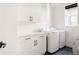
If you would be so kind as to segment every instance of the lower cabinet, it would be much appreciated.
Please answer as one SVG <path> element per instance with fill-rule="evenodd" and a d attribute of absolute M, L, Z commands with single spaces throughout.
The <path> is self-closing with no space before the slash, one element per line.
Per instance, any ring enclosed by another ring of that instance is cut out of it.
<path fill-rule="evenodd" d="M 33 50 L 34 54 L 44 54 L 46 51 L 46 36 L 44 35 L 39 35 L 38 37 L 38 35 L 33 38 L 34 43 L 33 41 L 34 46 L 33 44 L 34 52 Z"/>
<path fill-rule="evenodd" d="M 19 44 L 21 45 L 18 47 L 18 51 L 20 55 L 21 54 L 34 55 L 32 54 L 37 55 L 44 54 L 46 50 L 46 35 L 33 35 L 35 36 L 24 37 L 20 38 Z"/>

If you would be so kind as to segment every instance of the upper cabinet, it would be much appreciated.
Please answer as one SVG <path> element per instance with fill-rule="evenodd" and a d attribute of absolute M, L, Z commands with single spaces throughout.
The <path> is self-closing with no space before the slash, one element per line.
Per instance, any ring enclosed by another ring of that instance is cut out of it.
<path fill-rule="evenodd" d="M 24 24 L 29 23 L 39 23 L 42 17 L 42 10 L 40 2 L 39 4 L 35 3 L 37 4 L 32 3 L 28 3 L 26 4 L 18 4 L 18 20 L 19 22 Z"/>

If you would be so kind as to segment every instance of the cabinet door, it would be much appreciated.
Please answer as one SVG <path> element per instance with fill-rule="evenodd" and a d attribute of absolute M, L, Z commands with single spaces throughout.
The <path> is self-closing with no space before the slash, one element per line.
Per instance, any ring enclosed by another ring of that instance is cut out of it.
<path fill-rule="evenodd" d="M 20 43 L 19 50 L 21 54 L 29 54 L 27 55 L 32 54 L 33 50 L 33 41 L 31 37 L 26 38 L 28 37 L 24 38 L 22 38 L 20 39 Z"/>
<path fill-rule="evenodd" d="M 38 53 L 39 49 L 39 44 L 38 40 L 40 39 L 39 36 L 34 36 L 32 37 L 33 43 L 33 47 L 32 45 L 33 51 L 32 49 L 32 54 L 36 54 L 35 55 L 40 54 Z"/>
<path fill-rule="evenodd" d="M 40 40 L 37 41 L 39 41 L 40 51 L 40 52 L 38 53 L 43 54 L 46 52 L 46 35 L 40 35 Z"/>
<path fill-rule="evenodd" d="M 34 48 L 33 46 L 34 50 L 34 54 L 44 54 L 46 50 L 46 37 L 42 35 L 38 35 L 33 38 L 34 42 Z"/>

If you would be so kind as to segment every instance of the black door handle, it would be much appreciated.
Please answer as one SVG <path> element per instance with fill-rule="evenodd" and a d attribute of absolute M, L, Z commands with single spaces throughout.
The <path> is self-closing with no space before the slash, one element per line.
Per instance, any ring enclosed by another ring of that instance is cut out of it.
<path fill-rule="evenodd" d="M 1 47 L 5 48 L 6 44 L 5 42 L 4 44 L 2 40 L 0 43 L 0 48 L 3 48 Z"/>

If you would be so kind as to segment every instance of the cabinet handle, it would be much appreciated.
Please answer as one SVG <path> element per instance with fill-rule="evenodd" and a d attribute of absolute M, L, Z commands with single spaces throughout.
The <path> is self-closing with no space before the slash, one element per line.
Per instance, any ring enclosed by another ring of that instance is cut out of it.
<path fill-rule="evenodd" d="M 43 37 L 45 36 L 41 36 L 39 37 Z"/>
<path fill-rule="evenodd" d="M 37 46 L 38 45 L 37 40 L 34 40 L 34 46 Z"/>
<path fill-rule="evenodd" d="M 24 40 L 28 40 L 32 38 L 27 38 Z"/>

